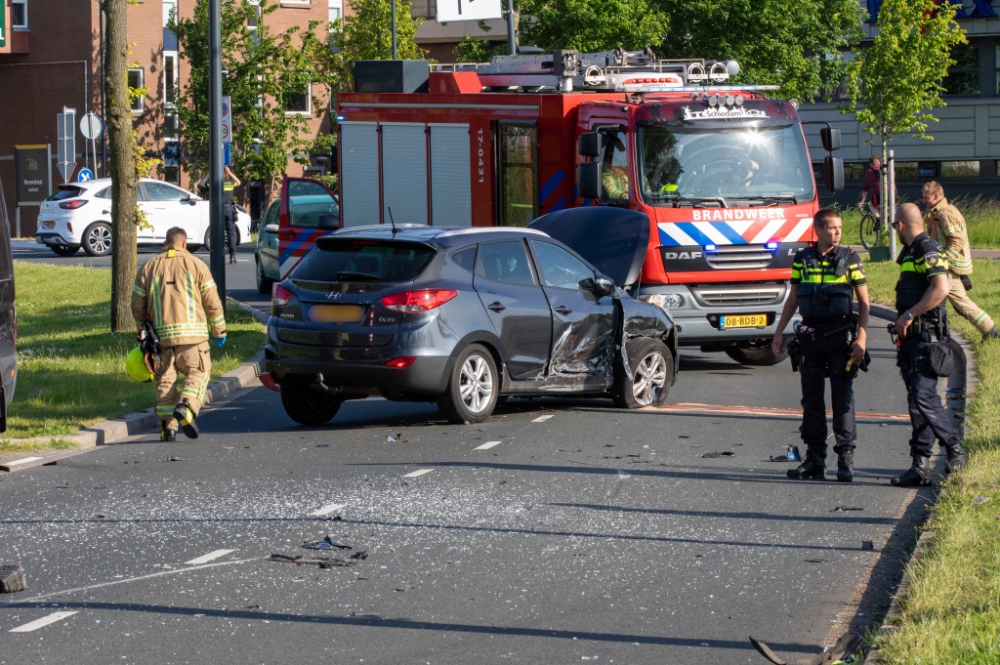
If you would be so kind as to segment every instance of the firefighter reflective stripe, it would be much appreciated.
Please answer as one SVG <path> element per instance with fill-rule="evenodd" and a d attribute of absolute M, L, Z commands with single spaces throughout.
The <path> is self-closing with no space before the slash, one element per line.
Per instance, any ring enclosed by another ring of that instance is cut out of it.
<path fill-rule="evenodd" d="M 180 393 L 181 397 L 196 398 L 199 402 L 203 402 L 207 391 L 207 387 L 210 379 L 210 374 L 206 372 L 201 382 L 196 389 L 188 387 L 183 387 Z"/>
<path fill-rule="evenodd" d="M 196 292 L 194 282 L 194 277 L 189 273 L 184 275 L 186 291 L 187 307 L 187 321 L 192 322 L 196 321 L 196 300 L 195 302 Z"/>
<path fill-rule="evenodd" d="M 171 420 L 173 419 L 173 415 L 174 405 L 156 405 L 155 408 L 155 413 L 159 418 Z"/>
<path fill-rule="evenodd" d="M 203 292 L 207 290 L 216 286 L 216 283 L 214 279 L 207 281 L 200 286 L 200 291 Z"/>
<path fill-rule="evenodd" d="M 224 316 L 220 316 L 220 317 L 213 319 L 209 322 L 209 326 L 215 329 L 223 325 L 225 322 Z"/>
<path fill-rule="evenodd" d="M 154 327 L 158 333 L 163 321 L 163 315 L 162 292 L 160 281 L 158 278 L 154 278 L 150 286 L 153 303 L 153 314 L 152 318 Z"/>
<path fill-rule="evenodd" d="M 133 293 L 134 293 L 144 298 L 145 298 L 147 294 L 146 291 L 137 284 L 135 284 L 133 288 Z"/>

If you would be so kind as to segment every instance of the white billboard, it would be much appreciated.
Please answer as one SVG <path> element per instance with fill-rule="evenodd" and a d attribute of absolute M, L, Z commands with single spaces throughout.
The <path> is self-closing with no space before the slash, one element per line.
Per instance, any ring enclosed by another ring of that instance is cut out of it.
<path fill-rule="evenodd" d="M 503 0 L 437 0 L 437 21 L 441 23 L 456 21 L 461 21 L 495 19 L 503 17 Z"/>

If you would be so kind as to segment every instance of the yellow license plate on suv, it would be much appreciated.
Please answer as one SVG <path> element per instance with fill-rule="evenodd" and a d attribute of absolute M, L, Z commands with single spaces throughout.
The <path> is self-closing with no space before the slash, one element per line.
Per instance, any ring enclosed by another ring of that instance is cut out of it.
<path fill-rule="evenodd" d="M 745 314 L 743 315 L 731 315 L 722 317 L 722 328 L 762 328 L 767 326 L 767 314 Z"/>
<path fill-rule="evenodd" d="M 364 316 L 365 308 L 357 305 L 317 305 L 311 307 L 309 311 L 309 319 L 315 322 L 338 323 L 356 323 L 361 321 Z"/>

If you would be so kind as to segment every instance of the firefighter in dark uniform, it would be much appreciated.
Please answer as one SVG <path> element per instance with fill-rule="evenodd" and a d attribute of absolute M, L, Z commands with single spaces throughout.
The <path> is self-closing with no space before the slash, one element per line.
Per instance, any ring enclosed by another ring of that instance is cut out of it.
<path fill-rule="evenodd" d="M 234 196 L 235 188 L 239 186 L 241 182 L 227 165 L 224 170 L 223 187 L 223 195 L 228 252 L 231 265 L 236 263 L 237 235 L 237 231 L 235 223 L 236 215 Z"/>
<path fill-rule="evenodd" d="M 856 437 L 853 379 L 866 361 L 866 331 L 869 315 L 869 301 L 863 265 L 857 253 L 841 245 L 842 221 L 838 213 L 830 209 L 822 209 L 815 215 L 813 225 L 818 238 L 815 244 L 798 252 L 793 259 L 791 290 L 778 323 L 772 349 L 777 356 L 781 352 L 783 332 L 798 307 L 803 320 L 789 348 L 794 370 L 798 366 L 801 378 L 803 416 L 800 434 L 808 451 L 801 465 L 786 474 L 793 479 L 826 479 L 827 429 L 824 391 L 826 379 L 830 381 L 833 412 L 833 430 L 836 440 L 834 450 L 838 455 L 837 480 L 850 483 L 853 479 L 853 459 Z M 852 296 L 855 292 L 858 300 L 858 315 L 853 314 Z"/>
<path fill-rule="evenodd" d="M 944 408 L 937 391 L 938 376 L 933 367 L 930 349 L 932 342 L 947 337 L 947 315 L 944 304 L 949 292 L 948 264 L 942 247 L 926 233 L 919 209 L 914 204 L 908 203 L 900 207 L 893 227 L 905 245 L 897 260 L 901 272 L 896 287 L 896 308 L 898 316 L 894 330 L 899 336 L 897 360 L 908 393 L 908 407 L 912 428 L 910 443 L 911 467 L 901 475 L 891 480 L 891 485 L 905 487 L 930 485 L 930 456 L 936 439 L 946 450 L 949 471 L 957 471 L 965 466 L 967 458 L 952 425 L 951 417 Z"/>

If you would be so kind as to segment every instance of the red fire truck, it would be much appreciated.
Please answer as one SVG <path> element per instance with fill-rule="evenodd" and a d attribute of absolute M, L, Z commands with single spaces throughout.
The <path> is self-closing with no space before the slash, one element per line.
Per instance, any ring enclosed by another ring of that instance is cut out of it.
<path fill-rule="evenodd" d="M 340 217 L 313 215 L 310 225 L 293 223 L 296 194 L 307 207 L 326 197 L 318 184 L 288 178 L 283 187 L 280 244 L 282 278 L 326 228 L 388 223 L 459 226 L 526 225 L 538 216 L 573 206 L 598 205 L 627 207 L 647 214 L 651 227 L 647 257 L 633 295 L 659 303 L 673 314 L 683 344 L 724 351 L 745 364 L 772 364 L 786 357 L 773 355 L 769 345 L 787 293 L 793 254 L 814 239 L 811 220 L 818 207 L 818 194 L 803 128 L 794 103 L 766 98 L 774 86 L 730 86 L 729 77 L 739 71 L 737 63 L 657 60 L 649 50 L 632 52 L 619 50 L 596 54 L 561 51 L 546 55 L 500 56 L 485 64 L 436 66 L 420 83 L 403 92 L 384 92 L 407 76 L 389 76 L 380 68 L 355 67 L 357 92 L 337 95 Z M 844 185 L 841 159 L 825 157 L 826 186 L 834 190 Z M 821 131 L 826 151 L 839 148 L 839 133 L 827 127 Z"/>

